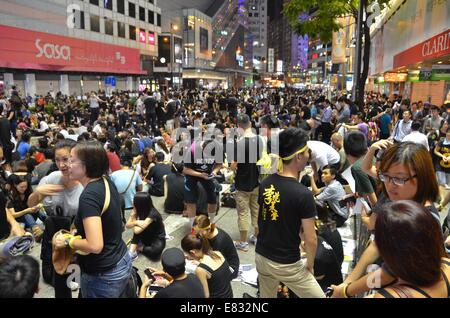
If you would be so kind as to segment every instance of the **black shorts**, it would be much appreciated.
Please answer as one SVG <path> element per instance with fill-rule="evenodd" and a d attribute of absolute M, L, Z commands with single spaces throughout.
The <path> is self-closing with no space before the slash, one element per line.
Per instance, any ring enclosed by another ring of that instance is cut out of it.
<path fill-rule="evenodd" d="M 207 198 L 207 204 L 216 204 L 216 197 L 215 188 L 213 180 L 206 180 L 202 178 L 190 176 L 185 176 L 184 199 L 186 203 L 193 204 L 197 202 L 199 196 L 198 193 L 198 188 L 197 183 L 200 182 L 204 188 L 206 192 Z"/>

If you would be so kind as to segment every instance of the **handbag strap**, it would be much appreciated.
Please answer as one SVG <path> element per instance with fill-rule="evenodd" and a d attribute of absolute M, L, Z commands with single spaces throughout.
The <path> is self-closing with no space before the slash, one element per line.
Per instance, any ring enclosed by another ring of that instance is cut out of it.
<path fill-rule="evenodd" d="M 121 195 L 126 193 L 131 185 L 132 181 L 133 182 L 136 170 L 135 168 L 133 171 L 133 174 L 130 181 L 128 185 L 124 191 L 120 193 Z"/>
<path fill-rule="evenodd" d="M 101 215 L 109 208 L 110 202 L 110 189 L 109 184 L 105 177 L 103 177 L 103 179 L 105 187 L 105 199 L 103 207 L 101 214 Z"/>

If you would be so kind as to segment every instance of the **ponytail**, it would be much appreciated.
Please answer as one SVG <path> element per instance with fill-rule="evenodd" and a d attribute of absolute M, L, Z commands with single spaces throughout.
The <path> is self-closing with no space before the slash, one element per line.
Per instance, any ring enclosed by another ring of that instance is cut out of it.
<path fill-rule="evenodd" d="M 220 259 L 219 255 L 213 251 L 209 243 L 208 239 L 198 234 L 194 235 L 192 234 L 188 234 L 182 239 L 181 244 L 182 249 L 186 252 L 190 252 L 192 250 L 201 250 L 203 254 L 207 255 L 216 260 Z"/>

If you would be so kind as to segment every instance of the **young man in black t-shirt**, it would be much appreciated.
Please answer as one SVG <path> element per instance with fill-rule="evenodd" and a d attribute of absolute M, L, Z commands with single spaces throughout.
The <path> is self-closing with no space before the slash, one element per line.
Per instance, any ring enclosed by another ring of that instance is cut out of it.
<path fill-rule="evenodd" d="M 261 182 L 259 190 L 259 207 L 258 225 L 259 233 L 257 239 L 255 261 L 259 276 L 260 290 L 260 296 L 264 298 L 269 297 L 275 299 L 279 282 L 283 283 L 296 294 L 303 298 L 309 297 L 322 298 L 324 294 L 314 277 L 314 262 L 317 246 L 317 238 L 314 225 L 315 218 L 317 214 L 312 193 L 304 186 L 299 183 L 299 174 L 307 164 L 309 157 L 307 142 L 308 138 L 305 132 L 301 129 L 289 128 L 279 134 L 279 166 L 278 173 L 269 176 Z M 302 225 L 305 235 L 305 246 L 307 257 L 306 265 L 301 261 L 299 247 L 301 242 L 299 230 Z"/>
<path fill-rule="evenodd" d="M 184 159 L 184 167 L 183 172 L 185 176 L 185 183 L 184 196 L 186 205 L 186 209 L 190 222 L 190 226 L 192 227 L 196 213 L 196 204 L 198 196 L 198 182 L 200 182 L 206 191 L 208 207 L 208 215 L 211 221 L 214 219 L 217 205 L 216 200 L 215 186 L 212 179 L 215 177 L 222 167 L 223 157 L 223 144 L 212 139 L 203 141 L 196 139 L 186 153 Z"/>
<path fill-rule="evenodd" d="M 255 233 L 250 238 L 250 242 L 256 243 L 256 237 L 258 233 L 258 215 L 259 207 L 258 203 L 259 185 L 259 170 L 256 163 L 262 156 L 263 144 L 262 138 L 252 133 L 250 119 L 247 114 L 239 114 L 237 120 L 238 126 L 243 132 L 243 138 L 238 141 L 234 155 L 236 155 L 231 165 L 232 171 L 237 169 L 235 178 L 236 196 L 236 201 L 238 216 L 238 226 L 240 233 L 240 240 L 235 242 L 236 248 L 244 251 L 248 251 L 248 244 L 249 216 Z"/>
<path fill-rule="evenodd" d="M 157 277 L 159 276 L 164 277 L 167 272 L 173 279 L 172 283 L 170 283 L 165 279 L 159 279 L 155 281 L 147 278 L 141 288 L 141 298 L 144 298 L 147 292 L 147 289 L 152 283 L 163 287 L 168 286 L 158 291 L 154 298 L 205 298 L 203 287 L 197 276 L 193 274 L 185 274 L 185 259 L 184 254 L 179 248 L 169 248 L 162 253 L 161 262 L 165 273 L 154 272 L 153 275 Z"/>

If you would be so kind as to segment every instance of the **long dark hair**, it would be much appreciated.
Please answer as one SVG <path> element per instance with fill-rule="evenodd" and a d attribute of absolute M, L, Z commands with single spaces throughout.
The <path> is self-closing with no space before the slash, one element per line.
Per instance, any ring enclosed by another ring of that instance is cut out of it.
<path fill-rule="evenodd" d="M 133 203 L 135 209 L 139 220 L 143 220 L 147 218 L 148 217 L 150 212 L 154 207 L 151 196 L 148 192 L 137 192 L 134 198 Z"/>
<path fill-rule="evenodd" d="M 188 234 L 183 238 L 181 242 L 181 246 L 184 251 L 189 253 L 192 250 L 201 250 L 204 254 L 209 256 L 213 259 L 215 260 L 219 260 L 220 258 L 218 254 L 213 251 L 207 239 L 198 235 Z"/>
<path fill-rule="evenodd" d="M 439 281 L 441 274 L 441 258 L 445 256 L 443 236 L 439 225 L 429 211 L 422 205 L 416 202 L 408 200 L 402 200 L 385 204 L 378 210 L 375 228 L 375 241 L 381 256 L 395 275 L 403 280 L 416 286 L 421 286 L 425 287 L 430 286 Z"/>
<path fill-rule="evenodd" d="M 9 181 L 11 186 L 11 198 L 14 202 L 17 201 L 22 201 L 20 198 L 20 194 L 17 189 L 16 186 L 23 182 L 27 182 L 27 188 L 25 192 L 24 193 L 25 198 L 24 200 L 26 201 L 33 191 L 32 188 L 30 180 L 30 175 L 26 174 L 27 175 L 21 175 L 13 174 L 9 177 Z"/>

